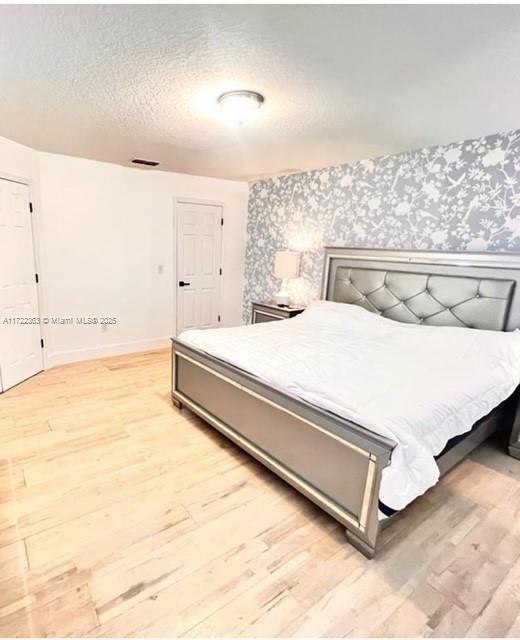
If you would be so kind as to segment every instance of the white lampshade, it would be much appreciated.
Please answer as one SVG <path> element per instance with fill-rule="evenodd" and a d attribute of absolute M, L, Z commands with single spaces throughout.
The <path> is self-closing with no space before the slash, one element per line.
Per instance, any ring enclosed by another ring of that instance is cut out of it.
<path fill-rule="evenodd" d="M 284 251 L 280 252 L 276 252 L 275 257 L 274 273 L 276 278 L 288 279 L 295 278 L 299 276 L 301 253 L 296 251 Z"/>

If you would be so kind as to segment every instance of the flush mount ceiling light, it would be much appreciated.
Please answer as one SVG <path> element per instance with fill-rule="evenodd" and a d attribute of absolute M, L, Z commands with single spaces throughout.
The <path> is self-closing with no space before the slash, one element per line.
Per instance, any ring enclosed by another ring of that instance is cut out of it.
<path fill-rule="evenodd" d="M 225 120 L 233 124 L 243 125 L 253 120 L 258 114 L 258 112 L 264 101 L 264 97 L 257 92 L 245 90 L 238 90 L 224 93 L 220 95 L 217 101 L 221 109 L 222 114 Z"/>

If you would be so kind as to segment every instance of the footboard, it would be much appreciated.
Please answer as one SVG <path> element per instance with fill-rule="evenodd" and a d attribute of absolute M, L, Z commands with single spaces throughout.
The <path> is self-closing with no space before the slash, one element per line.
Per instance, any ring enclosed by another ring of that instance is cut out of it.
<path fill-rule="evenodd" d="M 235 367 L 172 339 L 172 398 L 176 404 L 184 404 L 343 524 L 346 528 L 349 540 L 370 558 L 374 554 L 379 526 L 378 519 L 378 496 L 382 470 L 389 462 L 394 443 L 359 426 L 290 396 L 260 381 Z"/>

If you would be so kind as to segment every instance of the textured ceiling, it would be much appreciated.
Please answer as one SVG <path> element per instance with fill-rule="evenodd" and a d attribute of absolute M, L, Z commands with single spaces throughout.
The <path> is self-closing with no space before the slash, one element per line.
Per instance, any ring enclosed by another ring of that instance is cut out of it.
<path fill-rule="evenodd" d="M 84 5 L 12 6 L 0 6 L 0 135 L 43 150 L 126 164 L 132 156 L 159 159 L 162 169 L 212 176 L 245 179 L 311 168 L 476 136 L 520 127 L 520 7 L 512 5 L 407 6 L 345 5 L 326 6 L 238 5 Z M 251 87 L 267 97 L 259 119 L 247 128 L 232 128 L 215 118 L 215 99 L 223 90 Z"/>

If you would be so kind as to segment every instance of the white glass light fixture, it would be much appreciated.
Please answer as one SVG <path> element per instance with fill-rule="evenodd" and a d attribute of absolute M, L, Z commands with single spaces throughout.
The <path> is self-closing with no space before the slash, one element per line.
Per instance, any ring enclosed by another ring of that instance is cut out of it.
<path fill-rule="evenodd" d="M 288 306 L 290 303 L 290 298 L 289 294 L 286 290 L 287 280 L 299 277 L 301 253 L 296 251 L 283 251 L 281 252 L 276 252 L 275 256 L 274 273 L 275 277 L 282 279 L 282 285 L 280 291 L 275 295 L 274 300 L 278 306 Z"/>
<path fill-rule="evenodd" d="M 238 125 L 243 125 L 253 120 L 258 114 L 260 108 L 264 102 L 264 97 L 257 92 L 245 90 L 238 90 L 224 93 L 220 95 L 217 101 L 220 107 L 222 114 L 226 121 Z"/>

